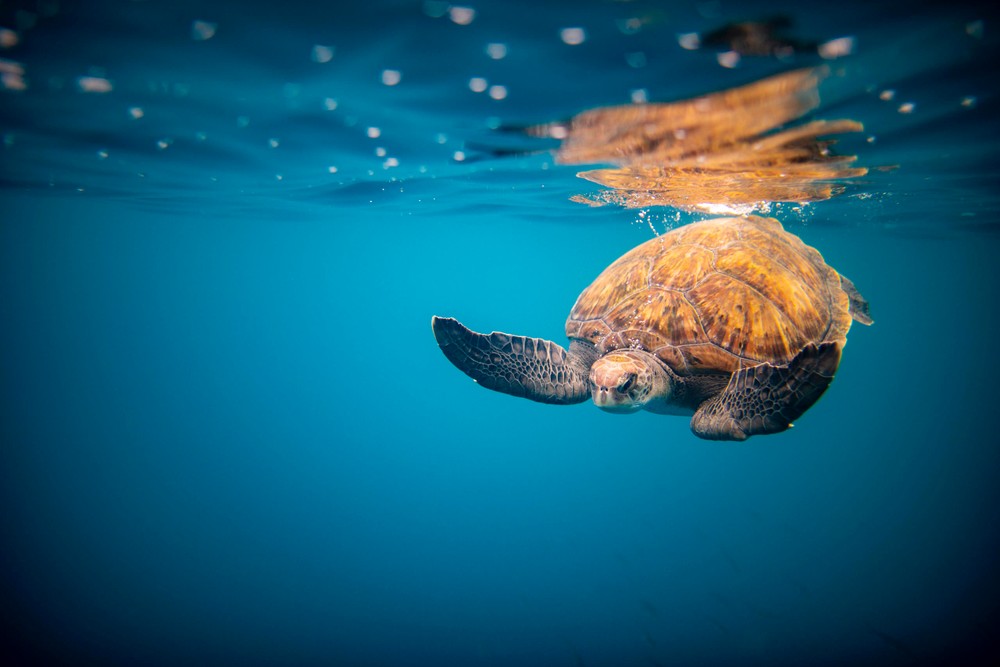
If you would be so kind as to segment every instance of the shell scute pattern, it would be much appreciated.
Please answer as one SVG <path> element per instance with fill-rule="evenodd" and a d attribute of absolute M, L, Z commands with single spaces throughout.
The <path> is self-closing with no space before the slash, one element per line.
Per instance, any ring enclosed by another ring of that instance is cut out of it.
<path fill-rule="evenodd" d="M 783 363 L 791 360 L 797 350 L 796 341 L 801 338 L 783 315 L 780 309 L 762 296 L 752 287 L 728 275 L 717 273 L 710 276 L 690 292 L 690 297 L 695 304 L 709 340 L 731 353 L 757 362 L 774 360 Z"/>
<path fill-rule="evenodd" d="M 808 272 L 798 271 L 782 262 L 771 258 L 755 248 L 742 244 L 719 250 L 716 265 L 718 270 L 753 288 L 785 315 L 792 326 L 801 331 L 807 342 L 823 335 L 828 323 L 829 309 L 827 302 L 829 298 L 826 289 L 821 293 L 812 285 L 822 286 L 819 282 L 808 283 Z"/>
<path fill-rule="evenodd" d="M 715 344 L 710 342 L 676 348 L 686 363 L 682 369 L 671 366 L 676 372 L 687 374 L 710 373 L 722 371 L 726 373 L 731 373 L 742 367 L 741 358 L 727 351 Z M 662 360 L 668 361 L 662 354 L 657 354 Z"/>
<path fill-rule="evenodd" d="M 716 257 L 714 250 L 701 245 L 685 243 L 675 243 L 656 258 L 650 277 L 651 285 L 682 291 L 692 288 L 712 270 Z"/>
<path fill-rule="evenodd" d="M 706 341 L 705 334 L 700 324 L 699 315 L 682 293 L 678 292 L 653 288 L 648 288 L 641 292 L 633 294 L 606 315 L 604 319 L 616 329 L 621 328 L 643 330 L 655 335 L 658 342 L 651 350 L 664 344 L 680 345 Z"/>
<path fill-rule="evenodd" d="M 807 245 L 799 237 L 785 232 L 777 221 L 770 219 L 776 232 L 765 232 L 760 226 L 746 225 L 741 234 L 744 243 L 771 258 L 773 266 L 789 270 L 788 282 L 789 286 L 806 290 L 799 298 L 783 297 L 779 302 L 793 318 L 808 339 L 815 342 L 826 340 L 844 342 L 852 321 L 849 296 L 842 288 L 839 273 L 826 263 L 819 251 Z M 803 315 L 802 319 L 796 319 L 791 307 L 797 304 L 805 304 L 816 308 L 816 317 Z M 811 329 L 807 323 L 817 328 Z"/>
<path fill-rule="evenodd" d="M 714 219 L 680 227 L 674 230 L 677 234 L 676 242 L 703 246 L 709 248 L 718 248 L 739 239 L 740 231 L 743 225 L 741 219 L 730 218 Z M 727 220 L 728 224 L 718 224 L 720 220 Z"/>
<path fill-rule="evenodd" d="M 582 320 L 569 319 L 566 325 L 566 335 L 571 339 L 580 339 L 598 345 L 610 335 L 612 334 L 612 329 L 601 319 Z"/>
<path fill-rule="evenodd" d="M 608 267 L 592 284 L 578 300 L 574 308 L 572 318 L 580 321 L 603 318 L 607 321 L 607 314 L 629 295 L 643 291 L 648 287 L 650 263 L 644 254 L 634 252 L 645 247 L 643 244 Z"/>
<path fill-rule="evenodd" d="M 594 343 L 600 354 L 625 347 L 639 347 L 653 352 L 680 374 L 728 373 L 759 362 L 788 363 L 806 343 L 844 339 L 851 322 L 848 297 L 840 287 L 839 274 L 824 263 L 820 253 L 785 231 L 777 220 L 759 217 L 714 219 L 684 226 L 634 248 L 608 267 L 579 297 L 567 320 L 566 335 Z"/>

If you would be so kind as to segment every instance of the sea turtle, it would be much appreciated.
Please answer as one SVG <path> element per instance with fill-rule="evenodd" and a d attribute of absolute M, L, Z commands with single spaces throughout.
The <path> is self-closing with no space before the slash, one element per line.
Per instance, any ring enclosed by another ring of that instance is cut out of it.
<path fill-rule="evenodd" d="M 711 219 L 683 226 L 642 243 L 611 264 L 578 298 L 566 322 L 569 350 L 547 340 L 501 333 L 479 334 L 450 318 L 432 317 L 433 332 L 444 354 L 458 368 L 489 389 L 546 403 L 569 404 L 592 398 L 598 407 L 616 413 L 644 409 L 663 414 L 692 414 L 692 432 L 705 439 L 743 440 L 750 436 L 784 431 L 822 395 L 836 372 L 852 319 L 870 325 L 868 305 L 851 282 L 825 263 L 819 252 L 788 231 L 774 218 L 750 217 Z"/>

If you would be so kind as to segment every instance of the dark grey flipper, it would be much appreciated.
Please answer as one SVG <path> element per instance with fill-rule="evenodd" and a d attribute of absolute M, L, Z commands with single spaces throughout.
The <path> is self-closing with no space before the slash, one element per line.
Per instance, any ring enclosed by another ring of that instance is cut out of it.
<path fill-rule="evenodd" d="M 848 295 L 850 302 L 850 312 L 854 320 L 862 324 L 867 325 L 873 324 L 873 320 L 870 316 L 870 309 L 869 304 L 859 292 L 851 280 L 841 275 L 841 280 L 842 288 Z"/>
<path fill-rule="evenodd" d="M 839 343 L 829 342 L 818 346 L 810 343 L 787 366 L 776 366 L 766 363 L 743 369 L 734 373 L 724 391 L 704 403 L 696 412 L 691 421 L 692 431 L 699 437 L 716 440 L 744 440 L 749 436 L 784 431 L 816 401 L 830 384 L 839 364 L 841 351 Z"/>
<path fill-rule="evenodd" d="M 590 397 L 589 369 L 594 357 L 588 358 L 579 351 L 568 352 L 557 344 L 543 339 L 518 336 L 497 332 L 482 334 L 470 330 L 454 319 L 436 317 L 432 317 L 432 327 L 438 343 L 447 358 L 457 367 L 484 387 L 497 391 L 545 403 L 566 404 L 583 402 Z"/>

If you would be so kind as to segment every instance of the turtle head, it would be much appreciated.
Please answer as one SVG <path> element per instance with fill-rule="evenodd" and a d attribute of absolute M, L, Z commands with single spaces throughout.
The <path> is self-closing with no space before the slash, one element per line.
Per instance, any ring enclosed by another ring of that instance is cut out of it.
<path fill-rule="evenodd" d="M 668 399 L 670 392 L 670 379 L 659 360 L 649 353 L 639 350 L 613 351 L 595 361 L 590 370 L 590 381 L 593 400 L 598 407 L 609 412 L 626 413 L 642 409 L 651 399 Z"/>

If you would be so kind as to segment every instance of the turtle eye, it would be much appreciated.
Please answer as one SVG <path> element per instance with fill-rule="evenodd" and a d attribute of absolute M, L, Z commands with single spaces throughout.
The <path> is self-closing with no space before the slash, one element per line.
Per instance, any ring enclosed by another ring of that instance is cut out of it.
<path fill-rule="evenodd" d="M 635 382 L 637 378 L 636 374 L 630 373 L 625 376 L 624 380 L 620 383 L 617 389 L 619 393 L 625 394 L 631 389 Z"/>

